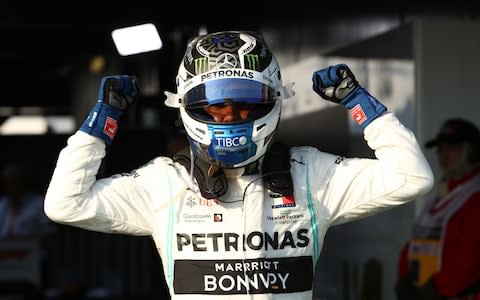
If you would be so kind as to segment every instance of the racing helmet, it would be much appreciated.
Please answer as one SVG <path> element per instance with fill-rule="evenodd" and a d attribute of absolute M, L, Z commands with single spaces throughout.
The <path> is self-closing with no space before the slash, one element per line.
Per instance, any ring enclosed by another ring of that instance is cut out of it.
<path fill-rule="evenodd" d="M 185 129 L 191 149 L 195 157 L 223 168 L 236 168 L 248 165 L 263 156 L 273 141 L 275 132 L 279 124 L 282 100 L 293 96 L 292 83 L 284 87 L 278 63 L 259 33 L 248 31 L 224 31 L 202 35 L 192 39 L 187 45 L 186 51 L 179 67 L 176 79 L 177 93 L 164 92 L 167 97 L 165 104 L 171 107 L 178 107 L 181 120 Z M 248 106 L 248 117 L 227 121 L 217 121 L 206 111 L 206 107 L 228 105 Z"/>

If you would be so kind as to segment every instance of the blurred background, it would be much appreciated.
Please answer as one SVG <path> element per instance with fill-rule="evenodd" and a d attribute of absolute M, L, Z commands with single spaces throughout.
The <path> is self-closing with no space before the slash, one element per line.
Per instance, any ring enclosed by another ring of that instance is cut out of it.
<path fill-rule="evenodd" d="M 225 30 L 256 30 L 262 33 L 279 61 L 285 81 L 295 81 L 296 96 L 285 102 L 279 138 L 291 144 L 314 145 L 323 150 L 349 156 L 372 156 L 359 130 L 352 124 L 346 111 L 322 100 L 311 91 L 311 75 L 313 71 L 338 62 L 348 63 L 361 83 L 413 130 L 422 143 L 433 136 L 446 117 L 461 116 L 479 125 L 478 82 L 480 78 L 480 10 L 460 1 L 443 6 L 439 3 L 405 5 L 323 7 L 322 3 L 297 2 L 287 5 L 278 3 L 252 2 L 233 4 L 220 1 L 190 3 L 177 2 L 155 4 L 145 1 L 95 3 L 88 2 L 48 4 L 24 1 L 3 1 L 0 5 L 0 141 L 1 145 L 0 168 L 12 160 L 20 160 L 28 164 L 28 180 L 31 190 L 44 194 L 60 150 L 68 137 L 80 126 L 96 100 L 100 78 L 112 74 L 128 74 L 137 76 L 142 95 L 121 121 L 119 132 L 102 165 L 100 177 L 129 171 L 157 156 L 171 154 L 167 145 L 176 133 L 176 111 L 163 106 L 164 91 L 175 91 L 176 70 L 184 53 L 186 42 L 197 34 Z M 102 297 L 168 299 L 161 270 L 161 262 L 151 239 L 118 235 L 108 235 L 61 226 L 49 242 L 42 271 L 35 279 L 48 297 L 53 298 L 70 293 Z M 327 235 L 315 282 L 315 299 L 392 299 L 398 252 L 410 232 L 410 226 L 421 204 L 420 200 L 364 220 L 331 228 Z M 154 24 L 162 41 L 162 49 L 122 57 L 112 40 L 112 30 L 146 23 Z M 439 170 L 431 153 L 425 151 L 435 171 Z"/>

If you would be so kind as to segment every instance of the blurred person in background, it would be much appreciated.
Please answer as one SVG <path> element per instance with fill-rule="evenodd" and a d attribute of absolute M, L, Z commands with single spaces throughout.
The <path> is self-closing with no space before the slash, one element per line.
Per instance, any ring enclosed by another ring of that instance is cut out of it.
<path fill-rule="evenodd" d="M 399 258 L 398 280 L 395 288 L 399 300 L 461 299 L 466 300 L 480 300 L 480 131 L 474 124 L 467 120 L 460 118 L 451 118 L 444 122 L 435 138 L 426 143 L 426 147 L 435 149 L 439 166 L 441 170 L 433 195 L 426 202 L 414 225 L 411 238 L 402 249 Z"/>
<path fill-rule="evenodd" d="M 57 230 L 58 225 L 50 220 L 44 212 L 44 195 L 38 191 L 34 191 L 30 180 L 34 180 L 27 168 L 28 162 L 10 161 L 4 167 L 1 172 L 0 217 L 0 296 L 23 297 L 20 299 L 41 299 L 43 286 L 46 282 L 50 238 Z"/>
<path fill-rule="evenodd" d="M 40 238 L 54 232 L 56 228 L 56 224 L 49 219 L 46 215 L 43 208 L 44 204 L 44 195 L 39 192 L 32 191 L 28 181 L 28 171 L 24 163 L 16 162 L 10 162 L 3 168 L 1 176 L 2 182 L 2 192 L 0 195 L 0 239 L 21 239 Z"/>
<path fill-rule="evenodd" d="M 292 85 L 283 85 L 279 65 L 259 33 L 241 31 L 225 31 L 199 36 L 190 40 L 178 72 L 176 93 L 167 92 L 166 106 L 178 108 L 188 139 L 188 146 L 171 157 L 161 156 L 130 172 L 97 179 L 98 169 L 117 131 L 119 118 L 136 99 L 138 92 L 135 78 L 125 75 L 106 76 L 101 79 L 97 103 L 78 131 L 68 138 L 66 147 L 61 150 L 46 196 L 45 211 L 53 221 L 99 232 L 152 236 L 163 263 L 165 277 L 172 299 L 312 299 L 313 277 L 327 229 L 331 226 L 363 218 L 410 201 L 428 192 L 433 185 L 433 175 L 413 133 L 400 122 L 392 112 L 360 86 L 347 64 L 338 64 L 313 72 L 313 90 L 326 100 L 345 106 L 362 129 L 369 146 L 375 151 L 376 159 L 345 157 L 324 152 L 316 148 L 284 145 L 275 141 L 283 101 L 293 95 Z M 330 126 L 319 120 L 317 126 Z"/>

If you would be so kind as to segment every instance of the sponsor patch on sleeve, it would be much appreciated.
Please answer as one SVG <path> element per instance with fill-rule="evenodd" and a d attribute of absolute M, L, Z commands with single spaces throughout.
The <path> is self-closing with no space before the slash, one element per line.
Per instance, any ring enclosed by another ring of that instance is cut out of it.
<path fill-rule="evenodd" d="M 367 117 L 360 104 L 355 105 L 350 111 L 351 115 L 358 125 L 360 125 L 367 120 Z"/>
<path fill-rule="evenodd" d="M 112 139 L 113 139 L 117 131 L 118 127 L 117 121 L 114 119 L 110 117 L 107 117 L 106 120 L 104 127 L 103 132 Z"/>

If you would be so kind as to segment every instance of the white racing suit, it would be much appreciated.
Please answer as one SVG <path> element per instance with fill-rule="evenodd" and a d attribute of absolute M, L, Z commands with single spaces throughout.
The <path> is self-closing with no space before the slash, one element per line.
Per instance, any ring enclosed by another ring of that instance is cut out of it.
<path fill-rule="evenodd" d="M 132 172 L 96 180 L 96 175 L 106 151 L 102 140 L 79 131 L 69 138 L 67 146 L 61 151 L 45 200 L 45 212 L 53 221 L 90 230 L 111 233 L 119 233 L 153 237 L 164 266 L 164 273 L 172 299 L 312 299 L 312 285 L 314 268 L 321 252 L 324 237 L 329 226 L 358 219 L 410 201 L 428 192 L 433 184 L 432 172 L 412 132 L 402 125 L 392 113 L 387 113 L 374 120 L 365 130 L 365 139 L 375 153 L 377 159 L 357 158 L 346 158 L 322 152 L 313 147 L 295 147 L 290 150 L 294 197 L 281 197 L 270 193 L 263 187 L 261 175 L 241 176 L 240 172 L 227 172 L 228 193 L 218 199 L 203 199 L 185 167 L 166 157 L 159 157 Z"/>

